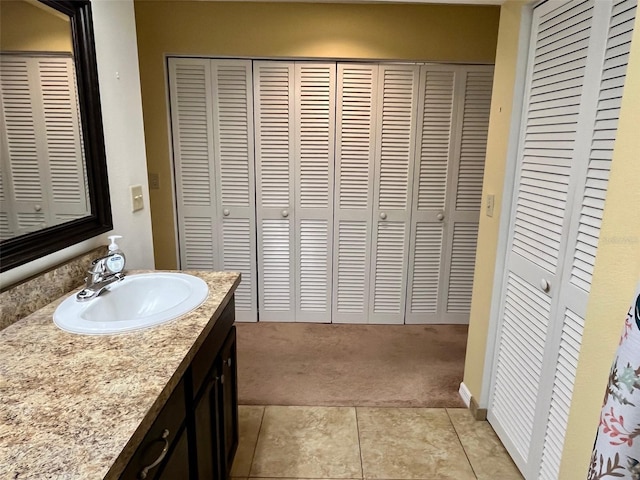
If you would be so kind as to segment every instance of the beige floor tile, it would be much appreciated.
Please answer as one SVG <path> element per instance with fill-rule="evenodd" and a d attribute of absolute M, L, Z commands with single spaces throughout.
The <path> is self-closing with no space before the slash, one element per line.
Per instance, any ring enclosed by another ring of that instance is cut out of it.
<path fill-rule="evenodd" d="M 449 415 L 478 480 L 491 480 L 495 479 L 506 480 L 522 480 L 522 476 L 488 422 L 484 421 L 476 421 L 467 409 L 446 409 Z"/>
<path fill-rule="evenodd" d="M 351 407 L 290 407 L 266 406 L 251 470 L 251 477 L 338 479 L 362 478 L 355 409 Z"/>
<path fill-rule="evenodd" d="M 245 406 L 241 405 L 238 407 L 239 425 L 239 442 L 238 447 L 231 472 L 232 477 L 245 477 L 249 475 L 256 445 L 259 431 L 265 407 L 259 406 Z"/>
<path fill-rule="evenodd" d="M 411 408 L 371 408 L 357 407 L 357 415 L 364 475 L 366 479 L 476 480 L 445 409 Z"/>

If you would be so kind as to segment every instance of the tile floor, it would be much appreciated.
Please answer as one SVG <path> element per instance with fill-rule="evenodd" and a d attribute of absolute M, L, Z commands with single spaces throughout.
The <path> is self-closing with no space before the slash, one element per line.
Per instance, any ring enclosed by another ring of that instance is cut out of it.
<path fill-rule="evenodd" d="M 521 476 L 499 440 L 487 422 L 476 422 L 466 409 L 418 408 L 327 407 L 239 406 L 240 440 L 231 476 L 239 480 L 258 478 L 265 480 L 288 479 L 300 480 L 304 479 L 449 480 L 522 480 Z"/>

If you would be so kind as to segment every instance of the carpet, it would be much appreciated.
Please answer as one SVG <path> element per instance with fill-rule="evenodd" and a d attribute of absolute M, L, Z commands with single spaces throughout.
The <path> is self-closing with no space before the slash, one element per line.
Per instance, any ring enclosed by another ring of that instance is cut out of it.
<path fill-rule="evenodd" d="M 432 407 L 464 407 L 457 391 L 463 376 L 467 331 L 467 325 L 362 325 L 291 323 L 237 323 L 238 373 L 239 404 L 248 405 Z"/>

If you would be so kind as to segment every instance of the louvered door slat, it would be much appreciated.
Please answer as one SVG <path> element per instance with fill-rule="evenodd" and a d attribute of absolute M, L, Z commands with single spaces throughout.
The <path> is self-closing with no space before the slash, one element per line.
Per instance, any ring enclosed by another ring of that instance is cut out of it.
<path fill-rule="evenodd" d="M 241 272 L 241 282 L 236 291 L 235 296 L 236 317 L 238 321 L 257 321 L 258 277 L 257 279 L 255 196 L 252 66 L 251 61 L 237 60 L 211 60 L 211 69 L 213 112 L 214 158 L 218 223 L 222 225 L 218 235 L 219 249 L 219 263 L 224 270 Z"/>
<path fill-rule="evenodd" d="M 413 184 L 412 180 L 413 172 L 419 75 L 419 68 L 415 66 L 399 66 L 381 65 L 379 69 L 378 116 L 375 169 L 374 190 L 373 227 L 371 267 L 373 284 L 369 318 L 369 323 L 404 323 L 407 282 L 407 261 L 409 250 L 411 204 Z"/>
<path fill-rule="evenodd" d="M 375 160 L 376 130 L 375 98 L 377 93 L 378 65 L 337 64 L 336 136 L 334 228 L 333 299 L 332 322 L 337 323 L 367 323 L 369 308 L 371 219 L 373 204 L 373 168 Z"/>
<path fill-rule="evenodd" d="M 173 147 L 176 189 L 180 261 L 181 268 L 211 270 L 221 268 L 219 260 L 217 220 L 218 216 L 215 192 L 213 136 L 213 100 L 211 90 L 211 69 L 209 60 L 176 58 L 169 58 L 169 74 Z"/>
<path fill-rule="evenodd" d="M 294 200 L 295 173 L 294 168 L 295 123 L 294 102 L 294 64 L 290 62 L 254 61 L 253 66 L 255 143 L 257 220 L 258 224 L 258 274 L 260 288 L 259 303 L 260 321 L 295 321 L 296 300 L 295 279 L 295 230 L 296 212 Z"/>
<path fill-rule="evenodd" d="M 333 243 L 333 202 L 334 180 L 336 64 L 329 64 L 296 62 L 295 67 L 295 154 L 297 173 L 295 182 L 296 214 L 296 289 L 298 293 L 296 300 L 296 321 L 309 322 L 331 322 Z"/>

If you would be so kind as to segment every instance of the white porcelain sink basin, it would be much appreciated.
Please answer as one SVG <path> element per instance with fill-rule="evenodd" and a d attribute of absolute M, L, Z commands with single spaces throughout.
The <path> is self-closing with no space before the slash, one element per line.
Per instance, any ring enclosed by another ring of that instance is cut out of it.
<path fill-rule="evenodd" d="M 147 328 L 167 322 L 193 310 L 205 301 L 208 294 L 208 285 L 201 279 L 187 274 L 167 272 L 160 272 L 127 276 L 121 281 L 113 284 L 96 298 L 83 302 L 77 301 L 75 295 L 70 296 L 57 307 L 53 317 L 55 324 L 63 330 L 74 333 L 96 335 L 120 333 Z"/>

